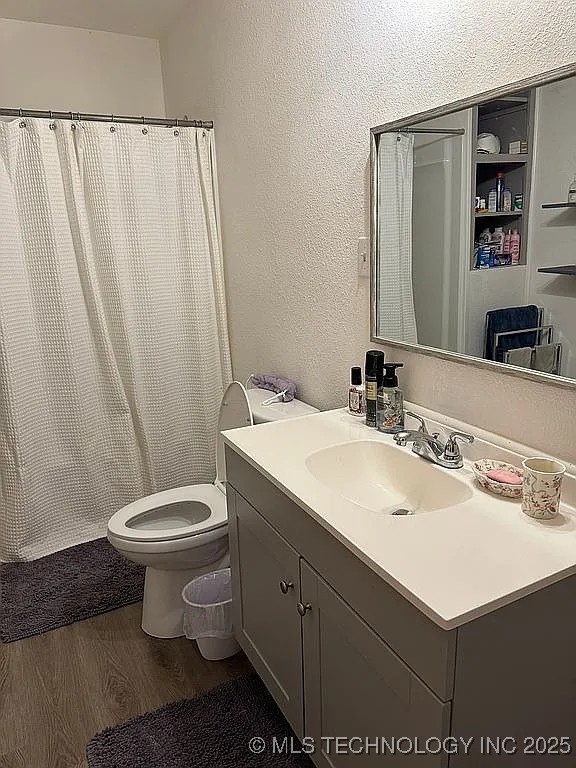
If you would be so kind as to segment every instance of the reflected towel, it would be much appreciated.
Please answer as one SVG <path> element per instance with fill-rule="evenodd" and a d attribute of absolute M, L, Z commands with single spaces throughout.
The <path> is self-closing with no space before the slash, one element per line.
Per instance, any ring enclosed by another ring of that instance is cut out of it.
<path fill-rule="evenodd" d="M 531 368 L 533 349 L 532 347 L 520 347 L 520 348 L 509 350 L 506 362 L 511 365 L 526 368 Z"/>
<path fill-rule="evenodd" d="M 548 344 L 546 345 L 539 345 L 534 348 L 534 353 L 532 363 L 532 367 L 536 370 L 543 372 L 556 373 L 557 354 L 558 344 Z"/>
<path fill-rule="evenodd" d="M 486 313 L 486 333 L 484 358 L 502 362 L 506 351 L 520 347 L 533 346 L 538 343 L 538 332 L 528 333 L 511 334 L 500 338 L 496 349 L 495 334 L 510 331 L 517 331 L 534 328 L 539 325 L 540 313 L 539 309 L 536 305 L 518 306 L 492 310 Z"/>

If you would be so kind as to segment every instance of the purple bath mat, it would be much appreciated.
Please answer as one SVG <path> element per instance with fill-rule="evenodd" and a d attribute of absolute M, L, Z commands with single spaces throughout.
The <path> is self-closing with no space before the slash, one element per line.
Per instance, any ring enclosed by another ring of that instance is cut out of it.
<path fill-rule="evenodd" d="M 125 559 L 111 546 L 105 537 L 63 550 L 34 561 L 9 563 L 0 566 L 0 642 L 7 643 L 44 633 L 142 600 L 145 568 Z"/>
<path fill-rule="evenodd" d="M 90 740 L 86 751 L 89 768 L 314 768 L 310 758 L 298 752 L 297 741 L 288 724 L 264 686 L 255 675 L 227 682 L 196 698 L 179 701 L 103 731 Z"/>

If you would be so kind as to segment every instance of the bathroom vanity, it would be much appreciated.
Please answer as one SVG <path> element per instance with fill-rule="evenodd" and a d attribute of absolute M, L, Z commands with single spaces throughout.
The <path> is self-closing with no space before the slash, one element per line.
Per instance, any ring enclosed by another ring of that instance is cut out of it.
<path fill-rule="evenodd" d="M 234 616 L 236 637 L 297 735 L 314 739 L 316 750 L 312 757 L 317 766 L 379 765 L 386 766 L 537 766 L 574 765 L 576 758 L 576 514 L 566 505 L 558 519 L 544 525 L 523 515 L 518 502 L 491 496 L 477 488 L 468 464 L 461 470 L 445 470 L 431 465 L 340 410 L 286 422 L 226 432 L 227 496 L 234 591 Z M 363 739 L 386 738 L 389 745 L 403 736 L 398 752 L 353 754 L 328 737 L 358 738 L 354 745 L 362 751 Z M 476 452 L 514 459 L 513 450 L 477 439 Z M 393 516 L 388 492 L 410 507 L 413 515 Z M 567 482 L 568 500 L 572 504 L 573 476 Z M 379 507 L 378 492 L 387 503 Z"/>

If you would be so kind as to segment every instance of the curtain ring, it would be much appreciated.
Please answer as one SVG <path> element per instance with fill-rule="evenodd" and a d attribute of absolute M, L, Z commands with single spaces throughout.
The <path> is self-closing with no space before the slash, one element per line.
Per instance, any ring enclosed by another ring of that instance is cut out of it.
<path fill-rule="evenodd" d="M 22 119 L 21 118 L 19 125 L 19 127 L 24 128 L 26 127 L 26 121 Z M 22 108 L 19 108 L 19 117 L 22 118 L 23 116 L 23 112 Z"/>
<path fill-rule="evenodd" d="M 110 127 L 110 132 L 113 133 L 116 131 L 116 128 L 114 124 L 115 120 L 114 114 L 111 114 L 111 120 L 112 124 Z"/>
<path fill-rule="evenodd" d="M 142 125 L 142 134 L 147 136 L 148 130 L 145 126 L 145 120 L 144 116 L 141 117 Z"/>

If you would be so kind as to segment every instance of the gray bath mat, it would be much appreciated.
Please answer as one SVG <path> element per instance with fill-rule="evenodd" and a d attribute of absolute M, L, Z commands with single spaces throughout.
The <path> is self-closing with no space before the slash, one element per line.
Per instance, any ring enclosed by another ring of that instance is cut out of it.
<path fill-rule="evenodd" d="M 288 746 L 292 737 L 296 748 L 297 742 L 290 728 L 260 680 L 255 675 L 228 682 L 196 698 L 179 701 L 97 734 L 88 745 L 86 750 L 89 768 L 314 768 L 311 760 L 304 755 L 298 754 Z M 283 752 L 273 749 L 273 737 L 279 745 L 286 739 L 287 749 Z"/>
<path fill-rule="evenodd" d="M 142 600 L 145 567 L 127 560 L 116 551 L 106 539 L 102 538 L 66 549 L 37 560 L 26 562 L 8 563 L 0 566 L 0 642 L 8 643 L 46 632 Z"/>

